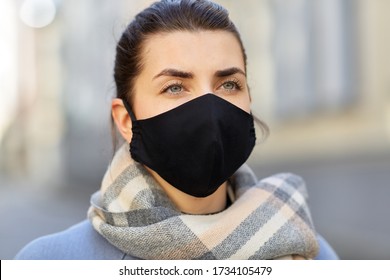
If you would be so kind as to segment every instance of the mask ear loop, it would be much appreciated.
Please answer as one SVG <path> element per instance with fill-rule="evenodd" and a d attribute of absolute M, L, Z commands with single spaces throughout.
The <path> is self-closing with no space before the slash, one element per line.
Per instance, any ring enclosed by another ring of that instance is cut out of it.
<path fill-rule="evenodd" d="M 124 105 L 131 119 L 132 123 L 132 129 L 133 133 L 138 130 L 138 123 L 136 119 L 135 115 L 130 105 L 127 101 L 128 100 L 122 99 Z M 132 143 L 130 140 L 129 147 L 129 152 L 132 157 L 136 160 L 133 156 L 131 151 L 132 151 L 131 145 L 132 147 Z"/>
<path fill-rule="evenodd" d="M 130 104 L 126 101 L 128 100 L 122 99 L 124 105 L 130 117 L 133 122 L 136 121 L 136 118 L 132 110 Z"/>

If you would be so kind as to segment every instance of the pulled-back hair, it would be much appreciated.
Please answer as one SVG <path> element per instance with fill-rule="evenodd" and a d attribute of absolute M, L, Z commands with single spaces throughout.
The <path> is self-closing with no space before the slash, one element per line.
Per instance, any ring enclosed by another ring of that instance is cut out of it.
<path fill-rule="evenodd" d="M 220 30 L 230 32 L 236 37 L 241 47 L 245 68 L 246 66 L 246 54 L 239 34 L 235 26 L 229 17 L 228 11 L 218 4 L 205 0 L 163 0 L 154 3 L 149 7 L 139 13 L 127 27 L 123 33 L 117 45 L 114 72 L 117 98 L 126 99 L 132 107 L 132 102 L 133 88 L 135 79 L 140 73 L 142 69 L 142 49 L 145 41 L 149 36 L 160 33 L 168 33 L 178 31 L 189 31 L 193 32 L 205 30 Z"/>

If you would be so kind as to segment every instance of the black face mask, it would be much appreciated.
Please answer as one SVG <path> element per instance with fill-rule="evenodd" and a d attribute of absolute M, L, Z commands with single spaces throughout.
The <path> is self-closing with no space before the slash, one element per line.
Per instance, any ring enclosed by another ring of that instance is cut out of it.
<path fill-rule="evenodd" d="M 128 104 L 125 100 L 125 106 L 132 120 L 132 130 L 133 134 L 130 146 L 130 153 L 134 160 L 145 165 L 153 170 L 174 187 L 192 196 L 199 197 L 205 197 L 215 192 L 248 158 L 254 147 L 256 138 L 253 119 L 252 115 L 214 94 L 205 94 L 171 110 L 150 118 L 137 121 Z"/>

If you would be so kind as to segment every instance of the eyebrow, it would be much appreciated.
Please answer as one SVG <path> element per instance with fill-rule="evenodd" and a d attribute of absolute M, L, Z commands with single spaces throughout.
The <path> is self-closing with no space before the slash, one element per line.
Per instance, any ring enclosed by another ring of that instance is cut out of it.
<path fill-rule="evenodd" d="M 185 78 L 190 79 L 194 77 L 194 73 L 179 70 L 170 68 L 168 68 L 163 70 L 159 73 L 153 77 L 153 80 L 159 77 L 164 76 L 169 76 L 174 77 Z M 214 75 L 219 78 L 224 77 L 230 76 L 238 73 L 243 75 L 246 76 L 246 73 L 241 69 L 237 67 L 232 67 L 225 69 L 216 71 Z"/>
<path fill-rule="evenodd" d="M 165 69 L 163 70 L 159 73 L 153 77 L 153 80 L 161 76 L 169 76 L 183 78 L 193 78 L 193 73 L 189 72 L 187 72 L 175 69 L 172 69 L 168 68 L 170 69 Z"/>
<path fill-rule="evenodd" d="M 237 67 L 233 67 L 229 68 L 221 70 L 215 72 L 215 76 L 218 77 L 224 77 L 233 75 L 238 73 L 243 75 L 246 76 L 246 73 L 241 69 Z"/>

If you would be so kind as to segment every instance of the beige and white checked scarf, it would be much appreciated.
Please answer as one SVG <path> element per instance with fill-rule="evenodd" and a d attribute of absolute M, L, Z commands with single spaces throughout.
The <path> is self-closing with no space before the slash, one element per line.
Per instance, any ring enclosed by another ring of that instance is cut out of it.
<path fill-rule="evenodd" d="M 314 258 L 319 250 L 306 199 L 306 188 L 300 177 L 290 174 L 281 174 L 267 178 L 258 182 L 252 171 L 244 164 L 230 180 L 236 198 L 230 207 L 219 213 L 206 215 L 191 215 L 181 213 L 171 202 L 162 189 L 144 167 L 131 159 L 126 144 L 117 152 L 103 179 L 101 190 L 92 195 L 88 215 L 95 229 L 112 244 L 129 255 L 143 259 L 272 259 L 295 255 L 310 259 Z"/>

